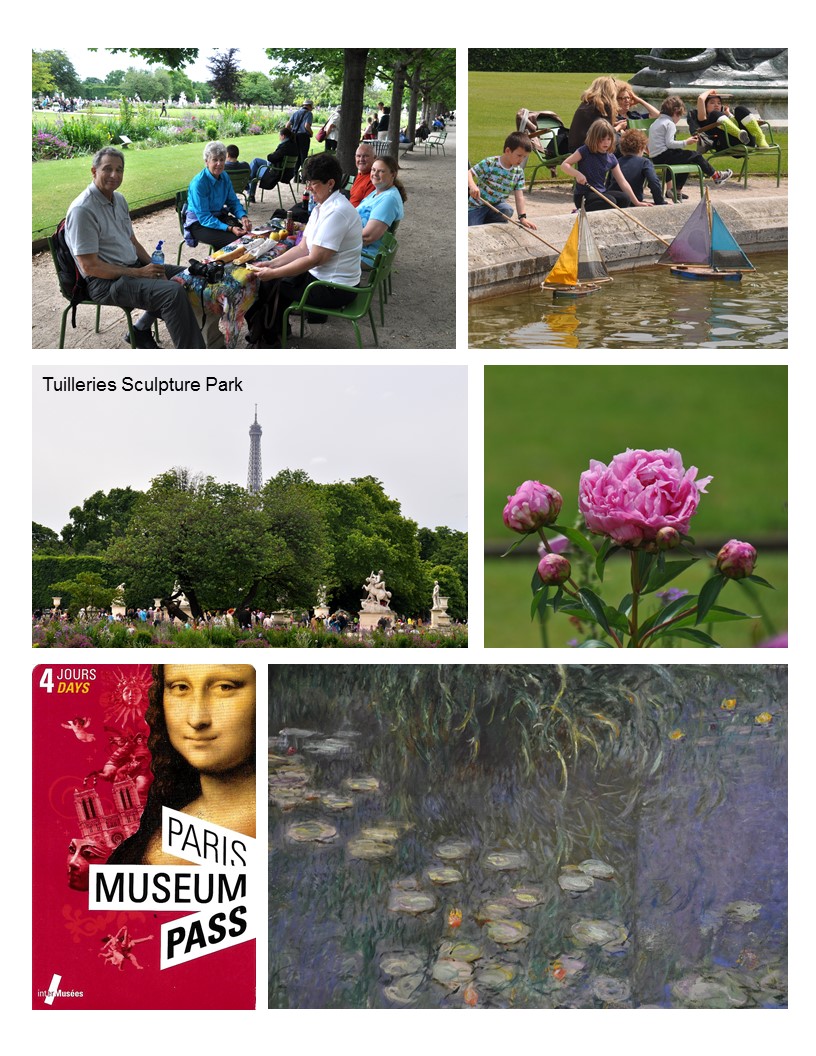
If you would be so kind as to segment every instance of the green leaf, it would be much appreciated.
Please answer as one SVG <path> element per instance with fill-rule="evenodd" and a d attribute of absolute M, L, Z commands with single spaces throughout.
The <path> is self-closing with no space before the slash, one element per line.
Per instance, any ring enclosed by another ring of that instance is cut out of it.
<path fill-rule="evenodd" d="M 665 561 L 663 569 L 655 569 L 650 576 L 647 584 L 642 593 L 644 594 L 651 593 L 661 588 L 697 562 L 698 558 L 693 558 L 689 560 L 683 560 Z"/>
<path fill-rule="evenodd" d="M 716 574 L 703 585 L 699 595 L 698 609 L 695 623 L 698 624 L 704 622 L 707 614 L 715 603 L 726 581 L 724 576 Z"/>
<path fill-rule="evenodd" d="M 534 619 L 537 611 L 542 618 L 548 600 L 549 590 L 549 586 L 542 586 L 533 597 L 530 612 L 531 620 Z"/>
<path fill-rule="evenodd" d="M 610 627 L 602 600 L 590 589 L 585 587 L 580 589 L 578 593 L 586 611 L 609 633 Z"/>
<path fill-rule="evenodd" d="M 666 623 L 676 616 L 685 609 L 689 608 L 693 608 L 697 600 L 697 595 L 687 595 L 669 603 L 657 613 L 652 626 L 660 626 Z"/>
<path fill-rule="evenodd" d="M 717 642 L 710 636 L 704 632 L 693 628 L 678 628 L 676 625 L 659 632 L 650 638 L 649 643 L 651 646 L 660 639 L 670 637 L 675 637 L 692 641 L 702 646 L 709 648 L 721 648 Z"/>
<path fill-rule="evenodd" d="M 571 527 L 554 524 L 547 527 L 555 531 L 564 535 L 573 543 L 594 559 L 596 558 L 596 550 L 592 544 L 581 532 L 576 529 Z"/>
<path fill-rule="evenodd" d="M 533 594 L 537 593 L 543 585 L 536 566 L 531 581 L 531 590 Z"/>
<path fill-rule="evenodd" d="M 577 648 L 613 648 L 612 644 L 610 643 L 595 639 L 589 639 L 580 644 Z"/>
<path fill-rule="evenodd" d="M 712 623 L 733 622 L 744 619 L 760 619 L 760 615 L 754 615 L 748 614 L 735 610 L 717 606 L 713 606 L 709 611 L 706 618 L 706 623 Z M 684 628 L 693 626 L 697 615 L 692 615 L 673 625 L 675 627 Z"/>
<path fill-rule="evenodd" d="M 629 624 L 625 615 L 619 612 L 611 606 L 604 604 L 604 611 L 610 626 L 623 633 L 628 633 L 629 628 Z"/>
<path fill-rule="evenodd" d="M 602 544 L 598 552 L 595 565 L 596 573 L 601 581 L 603 581 L 605 566 L 605 562 L 612 553 L 616 552 L 620 548 L 613 544 L 612 539 L 607 537 Z"/>
<path fill-rule="evenodd" d="M 656 560 L 655 555 L 642 550 L 636 551 L 636 560 L 638 581 L 641 585 L 640 592 L 643 593 L 643 585 L 647 584 L 654 564 Z"/>
<path fill-rule="evenodd" d="M 533 530 L 526 533 L 516 540 L 501 556 L 502 557 L 508 556 L 511 552 L 524 542 L 530 535 L 537 534 L 536 530 Z"/>
<path fill-rule="evenodd" d="M 633 600 L 633 595 L 628 592 L 622 599 L 618 606 L 618 611 L 626 616 L 631 612 Z"/>
<path fill-rule="evenodd" d="M 751 576 L 745 577 L 747 581 L 756 583 L 763 586 L 767 587 L 770 589 L 775 589 L 772 584 L 763 578 L 753 574 Z"/>

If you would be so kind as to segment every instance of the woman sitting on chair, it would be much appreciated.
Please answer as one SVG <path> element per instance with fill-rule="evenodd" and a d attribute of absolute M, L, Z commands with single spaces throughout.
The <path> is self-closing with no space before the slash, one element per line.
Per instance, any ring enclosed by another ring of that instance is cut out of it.
<path fill-rule="evenodd" d="M 224 172 L 227 156 L 226 145 L 214 140 L 206 145 L 203 154 L 205 166 L 192 180 L 189 186 L 185 229 L 195 241 L 217 248 L 222 248 L 251 229 L 251 223 L 243 207 L 235 194 L 231 180 Z"/>
<path fill-rule="evenodd" d="M 397 176 L 399 167 L 396 159 L 390 155 L 375 159 L 371 169 L 371 179 L 375 189 L 356 208 L 363 225 L 362 236 L 362 264 L 370 268 L 374 264 L 383 234 L 390 228 L 393 223 L 401 220 L 404 214 L 403 203 L 408 198 L 404 188 Z"/>
<path fill-rule="evenodd" d="M 286 308 L 300 298 L 307 285 L 316 280 L 357 287 L 361 276 L 362 229 L 357 212 L 340 190 L 343 185 L 343 172 L 334 154 L 310 155 L 304 163 L 303 174 L 315 204 L 299 244 L 279 257 L 252 267 L 263 284 L 274 284 L 261 287 L 258 299 L 247 314 L 251 335 L 260 347 L 279 347 L 283 315 Z M 310 293 L 309 302 L 316 307 L 341 308 L 355 300 L 357 291 L 320 286 Z M 323 323 L 326 317 L 307 315 L 307 321 Z"/>

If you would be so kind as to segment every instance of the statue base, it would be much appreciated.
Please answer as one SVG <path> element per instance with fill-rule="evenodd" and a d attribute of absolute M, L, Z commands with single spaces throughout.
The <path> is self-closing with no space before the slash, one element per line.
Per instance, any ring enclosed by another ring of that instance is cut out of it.
<path fill-rule="evenodd" d="M 726 97 L 726 101 L 732 112 L 737 105 L 744 105 L 754 111 L 758 112 L 763 120 L 784 121 L 788 119 L 788 87 L 772 87 L 760 84 L 753 86 L 743 83 L 737 84 L 725 82 L 719 84 L 714 81 L 695 81 L 683 84 L 631 82 L 632 88 L 637 94 L 659 109 L 664 99 L 671 95 L 677 95 L 685 102 L 687 110 L 696 109 L 698 95 L 706 88 L 719 88 Z M 655 82 L 663 79 L 655 77 Z"/>
<path fill-rule="evenodd" d="M 313 607 L 313 615 L 319 619 L 323 619 L 327 618 L 330 614 L 330 610 L 328 606 L 318 605 Z"/>
<path fill-rule="evenodd" d="M 292 623 L 292 616 L 290 611 L 286 610 L 280 610 L 270 613 L 271 621 L 273 627 L 289 627 Z"/>
<path fill-rule="evenodd" d="M 390 608 L 381 607 L 375 611 L 361 609 L 359 612 L 359 627 L 360 631 L 371 631 L 379 628 L 379 622 L 383 617 L 387 620 L 389 627 L 393 625 L 396 615 Z"/>
<path fill-rule="evenodd" d="M 431 609 L 430 618 L 430 623 L 431 629 L 443 630 L 450 629 L 451 621 L 446 609 Z"/>

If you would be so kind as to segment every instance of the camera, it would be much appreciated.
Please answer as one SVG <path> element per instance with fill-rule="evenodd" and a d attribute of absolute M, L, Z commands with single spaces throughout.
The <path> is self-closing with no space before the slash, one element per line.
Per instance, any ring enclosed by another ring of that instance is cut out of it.
<path fill-rule="evenodd" d="M 219 261 L 208 262 L 203 263 L 193 259 L 189 261 L 188 270 L 191 276 L 202 277 L 207 284 L 214 284 L 222 282 L 225 274 L 225 265 Z"/>

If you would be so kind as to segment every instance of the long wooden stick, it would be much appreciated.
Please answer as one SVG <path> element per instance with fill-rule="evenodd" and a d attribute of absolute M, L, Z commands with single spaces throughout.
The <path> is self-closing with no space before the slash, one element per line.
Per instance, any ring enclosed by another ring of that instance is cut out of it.
<path fill-rule="evenodd" d="M 629 215 L 629 210 L 621 208 L 615 202 L 587 183 L 586 186 L 615 209 L 619 210 L 624 216 L 631 220 L 665 245 L 667 246 L 672 245 L 633 216 Z"/>
<path fill-rule="evenodd" d="M 526 227 L 519 221 L 505 215 L 502 211 L 483 199 L 481 199 L 480 204 L 486 205 L 495 212 L 504 217 L 504 219 L 514 224 L 531 235 L 536 238 L 557 254 L 560 254 L 561 251 L 554 247 L 535 232 Z"/>

